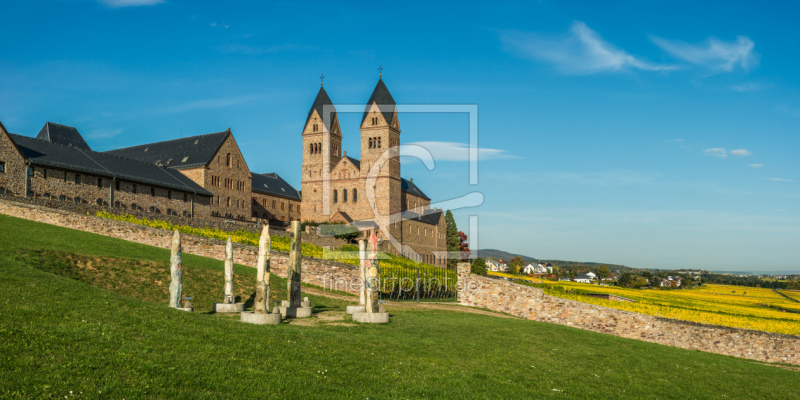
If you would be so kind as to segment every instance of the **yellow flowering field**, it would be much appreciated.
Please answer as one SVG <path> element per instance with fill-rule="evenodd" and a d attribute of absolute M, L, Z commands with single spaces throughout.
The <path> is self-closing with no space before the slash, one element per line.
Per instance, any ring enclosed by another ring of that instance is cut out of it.
<path fill-rule="evenodd" d="M 710 324 L 796 335 L 800 335 L 800 303 L 789 300 L 770 289 L 720 285 L 705 285 L 701 288 L 676 290 L 637 289 L 559 281 L 544 281 L 533 278 L 501 273 L 489 272 L 493 275 L 526 280 L 543 289 L 548 295 L 644 314 Z M 586 293 L 607 293 L 635 300 L 635 302 L 613 301 L 586 296 Z M 800 292 L 782 291 L 788 295 L 800 297 Z"/>
<path fill-rule="evenodd" d="M 785 295 L 789 297 L 798 301 L 800 301 L 800 291 L 794 290 L 781 290 L 780 292 Z"/>

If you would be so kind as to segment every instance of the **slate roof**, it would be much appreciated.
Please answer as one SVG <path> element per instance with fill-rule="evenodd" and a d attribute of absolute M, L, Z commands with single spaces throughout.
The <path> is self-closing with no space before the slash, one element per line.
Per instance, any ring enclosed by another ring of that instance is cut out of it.
<path fill-rule="evenodd" d="M 230 130 L 195 136 L 129 147 L 103 152 L 107 154 L 177 169 L 192 168 L 207 165 L 229 134 Z"/>
<path fill-rule="evenodd" d="M 356 168 L 360 170 L 360 160 L 358 160 L 348 156 L 345 156 Z"/>
<path fill-rule="evenodd" d="M 331 124 L 333 121 L 336 114 L 336 111 L 331 100 L 326 92 L 323 87 L 321 87 L 316 97 L 308 114 L 307 119 L 304 126 L 307 125 L 315 110 L 326 125 L 329 131 L 331 130 Z M 332 111 L 327 121 L 323 113 L 323 107 L 326 105 L 330 106 L 329 111 L 332 107 Z"/>
<path fill-rule="evenodd" d="M 293 200 L 300 201 L 301 199 L 300 193 L 278 175 L 275 173 L 260 174 L 252 173 L 252 191 L 268 195 L 273 195 L 288 198 Z"/>
<path fill-rule="evenodd" d="M 89 146 L 75 127 L 50 122 L 46 122 L 38 134 L 36 138 L 48 142 L 62 145 L 75 147 L 87 150 L 91 150 Z"/>
<path fill-rule="evenodd" d="M 396 103 L 382 79 L 379 80 L 372 94 L 367 102 L 361 123 L 363 124 L 368 115 L 368 112 L 373 103 L 377 103 L 378 106 L 382 106 L 380 110 L 388 125 L 391 124 L 393 114 L 395 109 Z"/>
<path fill-rule="evenodd" d="M 427 200 L 432 200 L 428 197 L 412 182 L 401 177 L 401 190 Z"/>
<path fill-rule="evenodd" d="M 404 211 L 401 216 L 405 219 L 422 222 L 431 225 L 438 225 L 439 222 L 442 215 L 442 210 L 438 209 L 433 210 L 427 210 L 422 214 L 415 213 L 410 211 Z"/>
<path fill-rule="evenodd" d="M 48 141 L 14 134 L 9 135 L 25 157 L 34 165 L 45 166 L 74 171 L 149 185 L 209 196 L 213 195 L 178 171 L 138 161 L 103 153 L 71 146 L 52 143 Z"/>

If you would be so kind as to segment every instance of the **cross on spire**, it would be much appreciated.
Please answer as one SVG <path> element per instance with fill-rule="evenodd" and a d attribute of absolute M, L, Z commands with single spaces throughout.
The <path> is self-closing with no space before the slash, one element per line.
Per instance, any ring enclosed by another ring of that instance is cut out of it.
<path fill-rule="evenodd" d="M 379 65 L 378 72 L 379 70 L 379 78 L 382 77 L 382 70 L 383 70 L 382 66 Z"/>
<path fill-rule="evenodd" d="M 324 84 L 324 75 L 323 73 L 320 77 L 321 82 L 321 86 L 325 85 Z"/>

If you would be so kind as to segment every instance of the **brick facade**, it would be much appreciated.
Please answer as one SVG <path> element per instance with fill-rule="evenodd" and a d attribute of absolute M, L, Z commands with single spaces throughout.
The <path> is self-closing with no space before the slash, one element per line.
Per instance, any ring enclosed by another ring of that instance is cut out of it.
<path fill-rule="evenodd" d="M 211 201 L 211 216 L 231 219 L 246 220 L 251 220 L 251 201 L 252 177 L 246 163 L 232 134 L 229 134 L 212 158 L 205 167 L 180 170 L 185 175 L 215 195 Z"/>
<path fill-rule="evenodd" d="M 251 206 L 252 214 L 252 218 L 256 220 L 271 221 L 290 222 L 294 220 L 300 220 L 301 214 L 300 209 L 302 203 L 298 200 L 264 194 L 265 193 L 251 192 L 252 200 Z"/>
<path fill-rule="evenodd" d="M 634 339 L 688 349 L 762 361 L 800 365 L 800 336 L 796 336 L 696 323 L 635 313 L 546 295 L 541 289 L 502 280 L 470 274 L 470 263 L 459 263 L 457 269 L 458 289 L 458 302 L 464 305 L 479 307 L 507 313 L 532 320 L 563 325 Z"/>

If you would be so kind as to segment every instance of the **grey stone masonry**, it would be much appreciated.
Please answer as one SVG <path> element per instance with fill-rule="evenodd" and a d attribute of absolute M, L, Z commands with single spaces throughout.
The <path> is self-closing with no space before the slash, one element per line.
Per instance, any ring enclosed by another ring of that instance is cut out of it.
<path fill-rule="evenodd" d="M 569 326 L 587 330 L 677 347 L 761 361 L 800 365 L 800 336 L 788 335 L 697 323 L 646 315 L 569 300 L 547 295 L 540 289 L 503 280 L 470 274 L 470 263 L 458 263 L 457 272 L 458 303 L 507 313 L 532 320 Z"/>

